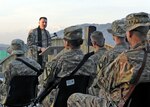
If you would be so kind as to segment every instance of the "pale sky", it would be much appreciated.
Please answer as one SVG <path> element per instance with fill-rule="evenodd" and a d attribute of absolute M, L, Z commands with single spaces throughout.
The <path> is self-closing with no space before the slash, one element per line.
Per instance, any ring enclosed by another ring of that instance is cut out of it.
<path fill-rule="evenodd" d="M 11 40 L 17 38 L 24 40 L 26 44 L 26 41 L 29 30 L 37 27 L 38 25 L 38 21 L 39 17 L 44 16 L 48 17 L 48 23 L 47 30 L 51 33 L 58 31 L 65 28 L 66 27 L 73 25 L 88 23 L 92 23 L 101 24 L 110 23 L 115 20 L 123 18 L 127 15 L 131 13 L 138 12 L 145 12 L 150 13 L 150 0 L 23 0 L 0 0 L 0 43 L 6 44 L 10 44 Z"/>

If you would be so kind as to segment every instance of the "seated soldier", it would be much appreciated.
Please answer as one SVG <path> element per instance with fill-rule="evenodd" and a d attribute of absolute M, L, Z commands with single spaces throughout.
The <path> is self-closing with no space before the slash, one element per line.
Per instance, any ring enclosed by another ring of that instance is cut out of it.
<path fill-rule="evenodd" d="M 124 104 L 126 100 L 125 96 L 131 91 L 129 87 L 134 84 L 135 84 L 136 86 L 137 82 L 141 82 L 150 81 L 149 74 L 150 76 L 150 68 L 149 64 L 150 60 L 150 53 L 146 52 L 142 49 L 150 49 L 147 46 L 146 36 L 149 29 L 147 25 L 148 22 L 150 22 L 149 18 L 147 13 L 141 12 L 142 13 L 137 13 L 129 14 L 126 18 L 125 25 L 126 23 L 126 33 L 128 41 L 130 45 L 130 50 L 122 53 L 111 63 L 101 72 L 104 72 L 103 76 L 99 75 L 97 76 L 97 80 L 96 85 L 92 87 L 99 87 L 99 92 L 98 96 L 89 95 L 77 93 L 71 95 L 68 99 L 68 107 L 119 107 L 117 106 L 123 107 Z M 141 76 L 139 81 L 135 81 L 137 80 L 139 71 L 143 67 Z M 146 56 L 145 58 L 146 54 L 147 53 L 147 58 Z"/>
<path fill-rule="evenodd" d="M 95 54 L 94 52 L 94 56 L 93 54 L 91 57 L 94 61 L 96 65 L 99 63 L 99 59 L 103 56 L 101 55 L 105 55 L 103 54 L 107 51 L 105 47 L 104 48 L 105 43 L 105 39 L 102 33 L 103 32 L 97 31 L 96 31 L 92 33 L 90 37 L 91 37 L 92 46 L 93 46 Z"/>
<path fill-rule="evenodd" d="M 12 60 L 8 63 L 5 71 L 3 71 L 4 73 L 4 80 L 0 87 L 1 87 L 0 89 L 0 93 L 3 97 L 3 101 L 7 96 L 7 93 L 9 89 L 8 89 L 10 81 L 14 76 L 21 75 L 37 75 L 38 72 L 35 71 L 26 65 L 22 62 L 15 59 Z M 25 45 L 23 41 L 19 39 L 14 39 L 13 41 L 12 39 L 11 46 L 11 54 L 16 56 L 15 57 L 15 58 L 19 58 L 27 62 L 39 70 L 41 69 L 41 66 L 35 61 L 24 56 L 25 50 Z"/>
<path fill-rule="evenodd" d="M 70 27 L 65 29 L 64 32 L 64 46 L 66 50 L 65 52 L 56 56 L 52 61 L 48 63 L 46 67 L 48 72 L 50 73 L 46 81 L 47 82 L 48 82 L 52 81 L 56 79 L 56 77 L 62 77 L 69 76 L 75 68 L 80 62 L 83 59 L 84 55 L 80 47 L 81 46 L 83 42 L 82 35 L 82 29 L 77 27 L 78 26 L 72 26 Z M 96 75 L 96 67 L 93 60 L 89 58 L 85 63 L 75 74 L 76 75 L 84 75 L 91 76 L 93 79 Z M 50 97 L 48 102 L 49 102 L 51 106 L 54 102 L 54 100 L 57 94 L 58 89 L 54 89 L 50 94 Z"/>
<path fill-rule="evenodd" d="M 124 21 L 122 20 L 117 20 L 113 21 L 113 22 L 111 26 L 111 29 L 107 29 L 109 33 L 111 33 L 112 36 L 115 43 L 115 44 L 114 48 L 113 48 L 105 53 L 100 60 L 100 66 L 101 68 L 106 66 L 106 65 L 110 63 L 120 54 L 124 51 L 128 49 L 128 46 L 125 40 L 125 36 L 126 38 L 125 34 L 124 25 Z"/>

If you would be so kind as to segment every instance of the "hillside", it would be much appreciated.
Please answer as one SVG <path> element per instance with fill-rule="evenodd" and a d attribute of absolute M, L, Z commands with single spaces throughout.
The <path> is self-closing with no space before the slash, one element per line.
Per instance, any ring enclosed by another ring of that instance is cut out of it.
<path fill-rule="evenodd" d="M 9 45 L 4 44 L 0 44 L 0 50 L 6 50 L 7 49 Z"/>
<path fill-rule="evenodd" d="M 103 34 L 105 38 L 106 43 L 110 45 L 114 45 L 114 40 L 113 42 L 112 37 L 107 31 L 107 29 L 111 27 L 111 23 L 106 23 L 108 24 L 86 24 L 76 25 L 82 28 L 86 27 L 87 26 L 94 26 L 98 29 L 96 30 L 99 31 L 103 32 Z M 63 28 L 62 30 L 55 32 L 58 36 L 59 38 L 63 38 L 63 34 L 64 30 Z M 4 44 L 0 44 L 0 50 L 6 50 L 7 49 L 9 45 Z M 53 34 L 50 35 L 53 36 Z"/>

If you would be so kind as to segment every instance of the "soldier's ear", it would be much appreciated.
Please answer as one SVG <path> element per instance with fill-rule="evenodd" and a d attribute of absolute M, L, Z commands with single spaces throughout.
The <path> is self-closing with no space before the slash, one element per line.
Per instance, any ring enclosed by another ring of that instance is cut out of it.
<path fill-rule="evenodd" d="M 64 47 L 68 49 L 68 41 L 64 40 Z"/>
<path fill-rule="evenodd" d="M 70 44 L 69 41 L 65 40 L 65 44 L 67 47 L 71 45 Z"/>
<path fill-rule="evenodd" d="M 93 46 L 96 45 L 98 44 L 94 41 L 92 41 L 92 44 Z"/>
<path fill-rule="evenodd" d="M 133 34 L 133 32 L 131 31 L 129 31 L 125 34 L 129 35 L 127 36 L 131 38 Z"/>

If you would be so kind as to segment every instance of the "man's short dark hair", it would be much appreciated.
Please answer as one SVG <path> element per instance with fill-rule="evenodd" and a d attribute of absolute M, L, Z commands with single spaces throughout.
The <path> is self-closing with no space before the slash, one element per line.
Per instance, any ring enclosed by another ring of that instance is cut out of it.
<path fill-rule="evenodd" d="M 39 21 L 42 19 L 48 20 L 47 19 L 46 17 L 41 17 L 40 16 Z"/>

